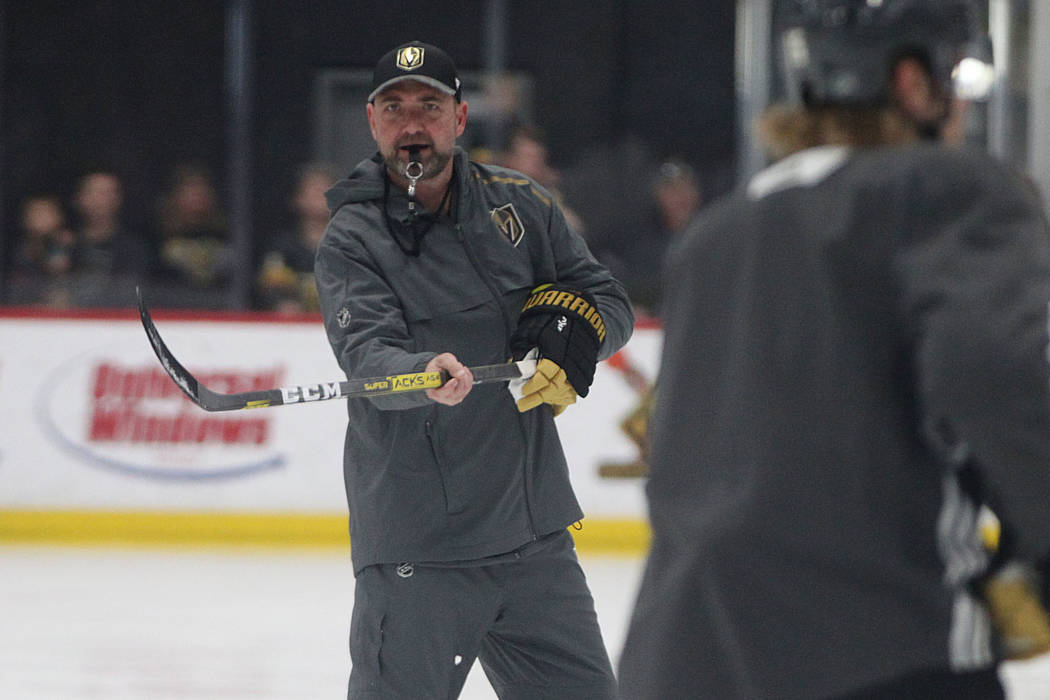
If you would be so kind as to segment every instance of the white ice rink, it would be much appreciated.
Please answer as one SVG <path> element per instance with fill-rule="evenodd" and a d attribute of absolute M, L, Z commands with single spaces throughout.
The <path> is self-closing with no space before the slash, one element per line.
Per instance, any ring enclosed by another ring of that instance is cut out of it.
<path fill-rule="evenodd" d="M 349 663 L 346 639 L 353 592 L 353 580 L 347 557 L 341 553 L 261 550 L 168 550 L 0 546 L 0 698 L 7 700 L 318 700 L 344 698 Z M 600 622 L 615 662 L 626 631 L 627 618 L 642 567 L 639 559 L 584 556 L 582 560 L 595 594 Z M 1013 699 L 1020 700 L 1050 699 L 1050 662 L 1049 658 L 1008 667 L 1003 671 Z M 468 700 L 495 698 L 477 665 L 461 698 Z"/>

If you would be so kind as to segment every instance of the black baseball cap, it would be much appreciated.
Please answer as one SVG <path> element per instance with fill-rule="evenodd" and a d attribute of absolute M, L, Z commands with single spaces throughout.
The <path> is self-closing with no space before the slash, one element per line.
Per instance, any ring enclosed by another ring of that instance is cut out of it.
<path fill-rule="evenodd" d="M 417 41 L 412 41 L 395 48 L 386 54 L 378 61 L 373 74 L 372 88 L 367 101 L 372 102 L 379 93 L 391 85 L 406 80 L 415 80 L 429 85 L 455 97 L 458 102 L 461 98 L 461 85 L 454 62 L 444 51 L 435 46 Z"/>

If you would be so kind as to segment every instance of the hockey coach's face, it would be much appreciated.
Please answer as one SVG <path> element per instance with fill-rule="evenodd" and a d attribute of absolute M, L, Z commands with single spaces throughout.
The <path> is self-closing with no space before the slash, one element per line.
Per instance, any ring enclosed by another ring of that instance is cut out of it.
<path fill-rule="evenodd" d="M 422 179 L 430 179 L 450 167 L 455 142 L 465 129 L 468 103 L 457 101 L 454 96 L 445 93 L 425 83 L 413 80 L 404 80 L 387 88 L 376 96 L 373 102 L 366 106 L 372 134 L 385 161 L 395 174 L 403 173 L 408 162 L 410 148 L 418 147 L 423 167 Z"/>

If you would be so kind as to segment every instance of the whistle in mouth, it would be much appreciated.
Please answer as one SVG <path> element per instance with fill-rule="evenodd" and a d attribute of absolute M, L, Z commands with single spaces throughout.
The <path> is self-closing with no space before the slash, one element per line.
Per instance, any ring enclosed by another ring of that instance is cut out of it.
<path fill-rule="evenodd" d="M 404 174 L 409 181 L 408 192 L 408 197 L 413 198 L 417 182 L 423 174 L 423 166 L 420 159 L 420 148 L 417 146 L 412 146 L 408 148 L 409 154 L 409 162 L 405 165 Z"/>

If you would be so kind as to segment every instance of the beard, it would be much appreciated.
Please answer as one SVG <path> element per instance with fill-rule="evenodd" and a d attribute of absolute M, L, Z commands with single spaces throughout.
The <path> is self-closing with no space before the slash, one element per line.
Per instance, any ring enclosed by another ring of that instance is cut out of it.
<path fill-rule="evenodd" d="M 419 181 L 434 178 L 444 170 L 453 156 L 452 150 L 440 151 L 432 143 L 426 143 L 427 147 L 418 156 L 423 168 Z M 392 176 L 399 180 L 408 180 L 406 171 L 409 161 L 408 151 L 404 149 L 404 144 L 389 149 L 382 154 L 388 170 Z"/>

